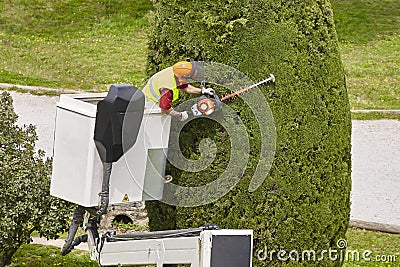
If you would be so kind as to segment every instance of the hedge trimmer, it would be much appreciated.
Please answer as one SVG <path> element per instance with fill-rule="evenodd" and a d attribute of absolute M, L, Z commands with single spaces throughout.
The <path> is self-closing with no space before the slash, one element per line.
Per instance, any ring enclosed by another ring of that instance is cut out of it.
<path fill-rule="evenodd" d="M 262 84 L 269 82 L 275 82 L 275 76 L 272 74 L 270 74 L 269 77 L 261 81 L 250 86 L 233 92 L 224 96 L 220 99 L 217 94 L 214 93 L 209 95 L 203 95 L 198 98 L 197 104 L 196 104 L 191 107 L 194 116 L 200 116 L 202 115 L 209 116 L 215 112 L 221 111 L 222 107 L 222 102 L 230 100 L 240 95 L 242 95 L 252 89 Z"/>

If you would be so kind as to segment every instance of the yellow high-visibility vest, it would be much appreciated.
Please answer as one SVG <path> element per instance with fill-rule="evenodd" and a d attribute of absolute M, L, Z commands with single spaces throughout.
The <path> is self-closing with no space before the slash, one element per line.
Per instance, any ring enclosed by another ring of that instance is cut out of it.
<path fill-rule="evenodd" d="M 161 97 L 161 89 L 166 88 L 172 90 L 173 94 L 173 102 L 177 100 L 179 96 L 179 90 L 177 87 L 177 83 L 171 66 L 155 74 L 149 79 L 145 85 L 142 90 L 146 97 L 148 101 L 152 101 L 158 103 Z"/>

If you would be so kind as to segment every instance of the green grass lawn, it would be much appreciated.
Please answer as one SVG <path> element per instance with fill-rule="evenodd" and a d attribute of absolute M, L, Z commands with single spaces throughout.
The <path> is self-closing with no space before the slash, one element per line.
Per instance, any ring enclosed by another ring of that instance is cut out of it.
<path fill-rule="evenodd" d="M 357 250 L 360 256 L 358 262 L 356 257 L 352 260 L 353 256 L 349 253 L 348 259 L 343 266 L 346 267 L 357 267 L 361 266 L 372 267 L 396 267 L 400 266 L 400 235 L 391 234 L 369 231 L 354 228 L 348 230 L 346 237 L 348 245 L 348 250 L 354 251 L 354 256 Z M 367 257 L 363 259 L 362 255 L 365 251 Z"/>
<path fill-rule="evenodd" d="M 24 266 L 29 267 L 38 267 L 61 266 L 85 266 L 89 267 L 93 266 L 99 266 L 96 261 L 91 261 L 88 252 L 86 251 L 75 250 L 66 256 L 61 256 L 59 248 L 54 246 L 47 246 L 35 244 L 30 244 L 21 246 L 12 259 L 12 263 L 9 267 L 20 267 Z"/>
<path fill-rule="evenodd" d="M 373 0 L 368 1 L 350 0 L 344 1 L 333 1 L 334 13 L 342 57 L 346 72 L 348 89 L 352 109 L 400 109 L 400 1 L 396 0 Z"/>
<path fill-rule="evenodd" d="M 131 83 L 139 86 L 144 82 L 145 71 L 146 44 L 148 31 L 150 12 L 152 5 L 149 0 L 137 0 L 133 1 L 115 0 L 100 1 L 92 0 L 51 1 L 31 0 L 0 1 L 1 10 L 0 17 L 0 82 L 18 84 L 73 89 L 102 91 L 107 89 L 106 85 L 116 83 Z"/>

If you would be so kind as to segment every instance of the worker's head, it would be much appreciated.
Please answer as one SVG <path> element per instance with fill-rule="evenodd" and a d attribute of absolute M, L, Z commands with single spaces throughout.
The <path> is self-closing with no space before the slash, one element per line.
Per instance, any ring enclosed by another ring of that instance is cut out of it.
<path fill-rule="evenodd" d="M 201 81 L 203 78 L 204 74 L 204 70 L 201 63 L 191 60 L 187 61 L 180 61 L 173 65 L 173 72 L 175 76 L 179 79 L 179 82 L 183 83 L 188 81 L 188 79 L 192 79 L 197 81 Z"/>

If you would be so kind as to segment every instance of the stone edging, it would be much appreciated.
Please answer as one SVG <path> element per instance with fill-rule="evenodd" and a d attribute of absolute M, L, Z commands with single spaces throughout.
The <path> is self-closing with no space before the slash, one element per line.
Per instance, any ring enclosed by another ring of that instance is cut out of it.
<path fill-rule="evenodd" d="M 397 115 L 398 113 L 400 116 L 400 110 L 351 110 L 352 113 L 376 113 L 389 114 L 393 114 Z"/>
<path fill-rule="evenodd" d="M 396 234 L 400 234 L 400 226 L 393 225 L 389 224 L 385 224 L 372 222 L 368 222 L 359 220 L 350 220 L 350 226 L 368 230 L 378 231 L 387 233 Z"/>
<path fill-rule="evenodd" d="M 12 84 L 4 83 L 0 83 L 0 89 L 4 89 L 13 90 L 14 88 L 30 92 L 39 93 L 44 93 L 63 94 L 68 94 L 83 93 L 84 91 L 75 90 L 67 89 L 62 89 L 50 88 L 34 86 L 29 86 Z"/>

